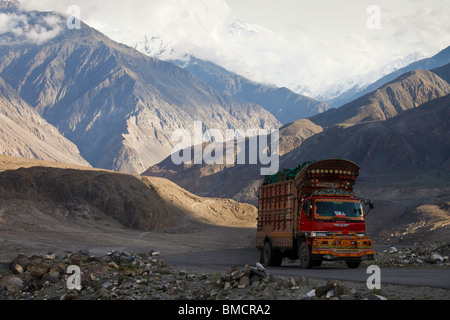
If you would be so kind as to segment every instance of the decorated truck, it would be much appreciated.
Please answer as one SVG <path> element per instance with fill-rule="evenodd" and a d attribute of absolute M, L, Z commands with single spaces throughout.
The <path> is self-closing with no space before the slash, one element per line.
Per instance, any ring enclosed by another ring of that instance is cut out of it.
<path fill-rule="evenodd" d="M 316 162 L 306 162 L 295 168 L 283 170 L 272 176 L 266 176 L 259 190 L 259 194 L 256 247 L 261 251 L 261 263 L 270 266 L 280 266 L 284 257 L 294 260 L 299 259 L 301 268 L 308 268 L 321 265 L 323 261 L 344 260 L 349 268 L 358 268 L 362 260 L 372 260 L 374 255 L 372 242 L 366 234 L 365 217 L 364 210 L 368 204 L 370 210 L 374 204 L 369 200 L 362 200 L 354 197 L 353 190 L 356 179 L 359 175 L 360 169 L 356 164 L 347 160 L 337 159 L 330 159 Z"/>

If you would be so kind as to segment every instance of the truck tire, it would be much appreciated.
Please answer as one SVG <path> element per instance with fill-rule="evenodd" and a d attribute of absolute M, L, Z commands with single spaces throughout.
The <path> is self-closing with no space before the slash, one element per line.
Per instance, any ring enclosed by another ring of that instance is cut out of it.
<path fill-rule="evenodd" d="M 280 266 L 282 262 L 282 258 L 281 252 L 280 252 L 272 247 L 272 245 L 270 241 L 266 241 L 261 253 L 261 263 L 266 266 Z"/>
<path fill-rule="evenodd" d="M 348 260 L 346 262 L 347 267 L 351 269 L 355 269 L 359 267 L 361 262 L 362 261 Z"/>
<path fill-rule="evenodd" d="M 304 269 L 308 269 L 312 268 L 313 262 L 312 264 L 311 251 L 306 241 L 301 241 L 298 247 L 299 253 L 298 253 L 300 265 L 300 267 Z"/>

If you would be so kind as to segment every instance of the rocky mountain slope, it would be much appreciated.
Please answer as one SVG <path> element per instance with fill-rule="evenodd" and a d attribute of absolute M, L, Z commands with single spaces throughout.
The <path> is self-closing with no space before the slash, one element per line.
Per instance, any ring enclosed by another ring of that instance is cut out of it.
<path fill-rule="evenodd" d="M 434 73 L 423 70 L 416 70 L 404 74 L 393 81 L 370 93 L 347 104 L 338 109 L 332 109 L 322 114 L 310 118 L 311 121 L 322 126 L 331 126 L 337 124 L 345 124 L 349 125 L 357 123 L 389 119 L 406 110 L 414 108 L 433 99 L 441 97 L 450 93 L 450 84 Z M 450 64 L 444 68 L 450 69 Z"/>
<path fill-rule="evenodd" d="M 169 155 L 175 143 L 171 141 L 171 135 L 177 128 L 192 129 L 194 121 L 202 121 L 205 127 L 223 130 L 231 128 L 247 129 L 276 128 L 280 126 L 276 118 L 260 106 L 232 98 L 215 90 L 189 72 L 169 63 L 148 57 L 134 49 L 116 43 L 83 23 L 81 29 L 68 30 L 65 26 L 66 21 L 54 13 L 20 12 L 21 19 L 26 17 L 28 25 L 34 28 L 51 21 L 56 35 L 47 41 L 36 43 L 25 38 L 18 42 L 11 41 L 12 34 L 4 34 L 5 39 L 0 46 L 0 76 L 29 104 L 35 108 L 49 122 L 58 128 L 62 134 L 77 145 L 83 157 L 95 167 L 134 173 L 140 173 Z M 25 33 L 23 26 L 19 24 L 15 27 Z"/>
<path fill-rule="evenodd" d="M 450 68 L 449 66 L 450 64 L 448 64 L 441 67 L 434 69 L 433 69 L 430 71 L 437 75 L 441 78 L 449 83 L 450 83 Z"/>
<path fill-rule="evenodd" d="M 204 162 L 201 164 L 188 165 L 184 164 L 176 165 L 170 156 L 156 165 L 151 167 L 141 175 L 148 176 L 155 176 L 164 177 L 172 181 L 194 193 L 200 195 L 213 195 L 217 197 L 232 198 L 239 201 L 254 203 L 254 197 L 261 182 L 260 169 L 261 165 L 237 164 L 237 141 L 235 141 L 235 151 L 234 149 L 235 160 L 234 164 L 227 164 L 226 159 L 226 144 L 223 144 L 224 155 L 223 153 L 224 164 L 207 164 Z M 282 127 L 279 133 L 279 154 L 284 155 L 298 147 L 309 138 L 323 131 L 321 127 L 306 119 L 302 119 Z M 246 139 L 244 145 L 245 158 L 248 162 L 250 151 L 250 140 Z M 184 153 L 193 154 L 195 149 L 191 147 L 184 150 Z M 265 138 L 270 149 L 271 147 L 271 138 Z M 202 151 L 210 144 L 204 144 Z M 241 139 L 238 143 L 242 143 Z"/>
<path fill-rule="evenodd" d="M 296 120 L 307 118 L 330 109 L 327 104 L 296 93 L 286 88 L 282 88 L 256 83 L 229 71 L 211 62 L 201 60 L 194 57 L 189 57 L 187 61 L 173 61 L 178 65 L 191 72 L 217 90 L 246 101 L 260 105 L 273 114 L 283 124 L 291 123 Z"/>
<path fill-rule="evenodd" d="M 78 148 L 71 142 L 61 135 L 57 129 L 41 117 L 37 111 L 30 106 L 17 95 L 12 88 L 8 85 L 0 78 L 0 155 L 5 155 L 44 160 L 64 162 L 86 166 L 90 166 L 88 162 L 81 157 Z"/>
<path fill-rule="evenodd" d="M 1 1 L 0 4 L 0 10 L 4 11 L 5 12 L 12 12 L 16 11 L 19 6 L 20 8 L 20 4 L 18 0 L 9 0 L 5 1 Z"/>
<path fill-rule="evenodd" d="M 400 174 L 411 175 L 424 172 L 435 171 L 450 173 L 446 166 L 449 159 L 450 149 L 450 133 L 449 129 L 450 109 L 450 94 L 431 101 L 411 110 L 405 111 L 393 118 L 383 121 L 376 121 L 368 123 L 362 123 L 347 127 L 339 126 L 333 126 L 307 140 L 298 148 L 283 157 L 282 162 L 284 166 L 289 167 L 298 164 L 299 159 L 311 159 L 344 158 L 359 164 L 363 174 L 383 175 L 388 174 Z"/>

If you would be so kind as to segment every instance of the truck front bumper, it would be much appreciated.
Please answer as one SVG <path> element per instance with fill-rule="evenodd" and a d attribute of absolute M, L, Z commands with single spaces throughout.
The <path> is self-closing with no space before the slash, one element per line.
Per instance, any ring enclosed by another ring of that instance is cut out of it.
<path fill-rule="evenodd" d="M 311 256 L 313 260 L 331 260 L 329 261 L 338 260 L 360 260 L 358 261 L 367 260 L 374 260 L 374 254 L 372 241 L 367 237 L 362 237 L 355 235 L 336 235 L 329 237 L 317 237 L 312 240 Z"/>

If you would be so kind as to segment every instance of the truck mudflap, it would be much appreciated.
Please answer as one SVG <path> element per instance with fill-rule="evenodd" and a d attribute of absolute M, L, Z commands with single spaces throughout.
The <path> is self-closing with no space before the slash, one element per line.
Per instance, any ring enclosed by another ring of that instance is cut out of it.
<path fill-rule="evenodd" d="M 319 236 L 314 238 L 312 242 L 311 254 L 312 260 L 360 260 L 358 261 L 367 260 L 373 260 L 374 258 L 373 244 L 369 237 L 359 236 L 355 233 L 345 231 L 336 233 L 332 236 Z"/>

